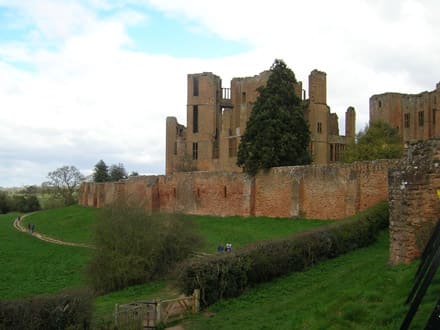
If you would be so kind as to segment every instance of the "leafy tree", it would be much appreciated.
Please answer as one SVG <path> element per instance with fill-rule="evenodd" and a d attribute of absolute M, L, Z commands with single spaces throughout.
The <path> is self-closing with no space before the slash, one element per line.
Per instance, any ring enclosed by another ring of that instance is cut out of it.
<path fill-rule="evenodd" d="M 95 166 L 93 174 L 93 181 L 96 182 L 105 182 L 109 181 L 109 171 L 108 167 L 103 160 L 100 160 Z"/>
<path fill-rule="evenodd" d="M 139 176 L 139 173 L 136 171 L 132 171 L 129 175 L 130 177 L 135 176 Z"/>
<path fill-rule="evenodd" d="M 99 212 L 93 237 L 94 244 L 96 248 L 94 257 L 87 269 L 88 278 L 96 292 L 107 292 L 117 290 L 131 285 L 144 283 L 152 279 L 161 277 L 174 269 L 176 264 L 186 258 L 199 247 L 201 241 L 190 222 L 179 218 L 175 215 L 147 215 L 145 206 L 130 199 L 121 198 Z"/>
<path fill-rule="evenodd" d="M 397 129 L 382 121 L 375 121 L 366 126 L 363 131 L 359 132 L 356 137 L 356 141 L 348 146 L 343 157 L 344 161 L 350 163 L 356 161 L 382 159 L 393 159 L 402 157 L 403 151 L 403 146 Z"/>
<path fill-rule="evenodd" d="M 75 198 L 75 194 L 77 189 L 79 185 L 84 179 L 84 177 L 76 167 L 72 166 L 63 166 L 48 174 L 49 184 L 53 189 L 51 190 L 54 195 L 62 199 L 65 206 L 73 204 L 76 202 Z"/>
<path fill-rule="evenodd" d="M 126 179 L 128 176 L 123 164 L 121 163 L 117 164 L 119 165 L 114 165 L 110 166 L 109 173 L 109 180 L 112 181 L 118 181 L 122 179 Z"/>
<path fill-rule="evenodd" d="M 17 211 L 25 213 L 40 210 L 41 208 L 38 198 L 34 195 L 23 195 L 19 194 L 21 195 L 14 195 L 12 198 L 11 204 L 14 211 Z"/>
<path fill-rule="evenodd" d="M 11 211 L 11 204 L 10 199 L 7 193 L 2 191 L 0 191 L 0 214 L 5 214 Z"/>
<path fill-rule="evenodd" d="M 259 169 L 267 169 L 271 167 L 307 164 L 311 162 L 311 158 L 308 148 L 310 140 L 310 132 L 301 105 L 301 101 L 294 92 L 295 76 L 292 70 L 281 60 L 276 59 L 270 69 L 271 73 L 266 84 L 258 89 L 259 94 L 249 118 L 246 129 L 242 137 L 238 152 L 237 164 L 244 167 L 246 172 L 254 176 Z"/>

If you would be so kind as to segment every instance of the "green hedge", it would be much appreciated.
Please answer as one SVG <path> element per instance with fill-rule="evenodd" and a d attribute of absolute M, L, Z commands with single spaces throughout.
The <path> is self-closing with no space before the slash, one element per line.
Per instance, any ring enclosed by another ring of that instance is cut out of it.
<path fill-rule="evenodd" d="M 30 298 L 13 300 L 0 300 L 0 329 L 40 330 L 77 329 L 89 329 L 92 317 L 93 297 L 89 290 L 82 290 L 68 291 L 54 295 L 38 296 Z"/>
<path fill-rule="evenodd" d="M 323 260 L 332 258 L 357 248 L 366 246 L 374 242 L 380 230 L 388 227 L 388 204 L 381 203 L 355 216 L 324 227 L 304 232 L 282 239 L 277 239 L 259 242 L 248 246 L 235 252 L 218 254 L 198 259 L 189 260 L 182 264 L 178 271 L 177 284 L 186 294 L 191 294 L 194 289 L 201 289 L 201 302 L 205 307 L 221 299 L 240 295 L 246 288 L 255 284 L 265 282 L 295 271 L 301 271 Z"/>

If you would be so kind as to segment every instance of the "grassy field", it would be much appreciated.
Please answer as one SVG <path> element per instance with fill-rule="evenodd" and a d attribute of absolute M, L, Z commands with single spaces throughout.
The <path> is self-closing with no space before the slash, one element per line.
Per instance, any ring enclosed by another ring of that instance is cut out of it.
<path fill-rule="evenodd" d="M 17 214 L 9 214 L 5 215 L 0 215 L 0 240 L 1 244 L 0 253 L 0 298 L 5 299 L 23 297 L 39 294 L 56 292 L 68 287 L 83 286 L 83 268 L 89 259 L 90 255 L 90 251 L 83 248 L 68 247 L 49 244 L 39 240 L 27 234 L 19 232 L 12 225 L 13 221 Z"/>
<path fill-rule="evenodd" d="M 395 329 L 399 328 L 407 309 L 403 304 L 412 285 L 417 263 L 393 267 L 387 266 L 389 242 L 387 233 L 383 233 L 374 245 L 350 253 L 322 263 L 305 272 L 296 273 L 252 289 L 236 299 L 222 301 L 186 321 L 183 326 L 188 329 L 358 329 Z M 440 287 L 438 275 L 435 284 L 429 291 L 413 324 L 413 329 L 423 328 L 438 298 Z"/>
<path fill-rule="evenodd" d="M 400 325 L 407 310 L 403 303 L 411 287 L 417 263 L 395 267 L 388 266 L 388 237 L 385 232 L 374 245 L 322 263 L 305 272 L 294 274 L 249 290 L 240 297 L 220 302 L 186 321 L 184 325 L 189 329 L 383 329 L 397 329 Z M 0 215 L 0 237 L 2 244 L 0 251 L 0 298 L 5 299 L 59 291 L 66 287 L 83 285 L 82 268 L 90 257 L 90 251 L 86 249 L 59 246 L 41 242 L 30 236 L 16 231 L 11 225 L 16 214 Z M 204 252 L 214 253 L 218 244 L 232 243 L 235 248 L 257 240 L 279 237 L 329 223 L 325 221 L 257 218 L 184 216 L 184 221 L 192 221 L 204 238 Z M 90 242 L 94 216 L 98 210 L 74 206 L 68 208 L 43 211 L 29 217 L 26 221 L 36 223 L 36 230 L 55 237 L 76 242 Z M 95 322 L 109 322 L 115 303 L 173 297 L 177 294 L 165 281 L 156 281 L 98 297 L 95 303 L 96 311 Z M 430 290 L 415 320 L 414 329 L 423 328 L 440 290 L 438 275 L 435 284 Z"/>
<path fill-rule="evenodd" d="M 182 221 L 191 221 L 199 232 L 204 242 L 202 249 L 206 253 L 214 253 L 219 244 L 232 243 L 233 249 L 255 241 L 285 236 L 290 234 L 330 223 L 329 221 L 317 220 L 291 219 L 276 219 L 261 217 L 246 218 L 242 217 L 189 216 L 187 215 L 181 215 Z M 23 220 L 24 225 L 31 223 L 36 224 L 36 230 L 45 234 L 59 239 L 73 242 L 90 243 L 92 239 L 92 229 L 98 209 L 88 208 L 75 205 L 65 208 L 45 210 L 31 215 L 27 217 Z"/>
<path fill-rule="evenodd" d="M 30 215 L 23 219 L 23 226 L 27 226 L 28 223 L 32 223 L 36 225 L 35 230 L 52 237 L 66 241 L 82 243 L 87 243 L 91 242 L 92 235 L 92 227 L 95 220 L 95 216 L 99 209 L 87 208 L 75 205 L 64 208 L 58 208 L 41 211 Z"/>

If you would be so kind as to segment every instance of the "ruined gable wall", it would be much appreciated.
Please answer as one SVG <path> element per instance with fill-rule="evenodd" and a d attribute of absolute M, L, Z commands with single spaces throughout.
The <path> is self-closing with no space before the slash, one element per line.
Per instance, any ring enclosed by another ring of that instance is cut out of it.
<path fill-rule="evenodd" d="M 102 207 L 121 194 L 145 204 L 148 210 L 176 213 L 198 214 L 227 216 L 232 215 L 248 216 L 252 215 L 274 217 L 299 217 L 329 219 L 342 218 L 356 213 L 388 197 L 387 174 L 391 161 L 376 161 L 343 165 L 339 164 L 273 168 L 267 171 L 262 171 L 254 179 L 243 173 L 223 172 L 182 172 L 164 176 L 145 176 L 133 177 L 119 183 L 87 183 L 81 187 L 80 205 L 94 207 Z"/>
<path fill-rule="evenodd" d="M 440 187 L 440 137 L 409 145 L 405 155 L 394 170 L 389 172 L 390 206 L 390 263 L 395 264 L 411 261 L 420 255 L 428 240 L 434 226 L 440 215 L 439 210 L 439 200 L 436 192 Z"/>

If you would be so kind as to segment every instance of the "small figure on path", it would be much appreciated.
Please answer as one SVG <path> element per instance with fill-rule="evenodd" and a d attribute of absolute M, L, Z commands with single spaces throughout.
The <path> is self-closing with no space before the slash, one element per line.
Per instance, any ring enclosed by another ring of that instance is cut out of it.
<path fill-rule="evenodd" d="M 29 234 L 31 231 L 31 225 L 32 224 L 28 223 L 28 228 Z"/>
<path fill-rule="evenodd" d="M 226 252 L 231 252 L 232 250 L 232 244 L 230 243 L 226 243 Z"/>
<path fill-rule="evenodd" d="M 35 224 L 31 224 L 31 233 L 34 233 L 35 228 Z"/>
<path fill-rule="evenodd" d="M 217 248 L 217 252 L 223 252 L 224 250 L 224 249 L 223 245 L 220 244 Z"/>

